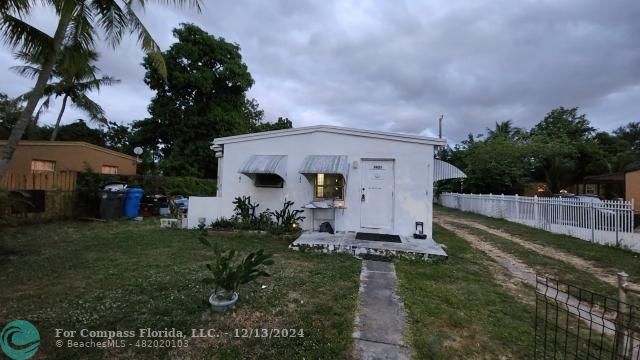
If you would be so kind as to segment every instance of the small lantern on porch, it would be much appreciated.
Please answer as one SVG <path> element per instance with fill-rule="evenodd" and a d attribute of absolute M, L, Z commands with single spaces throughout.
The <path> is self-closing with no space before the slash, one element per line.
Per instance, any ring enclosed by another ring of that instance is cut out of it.
<path fill-rule="evenodd" d="M 415 232 L 413 235 L 414 238 L 419 239 L 426 239 L 426 234 L 424 234 L 424 223 L 422 222 L 416 222 L 415 225 Z"/>

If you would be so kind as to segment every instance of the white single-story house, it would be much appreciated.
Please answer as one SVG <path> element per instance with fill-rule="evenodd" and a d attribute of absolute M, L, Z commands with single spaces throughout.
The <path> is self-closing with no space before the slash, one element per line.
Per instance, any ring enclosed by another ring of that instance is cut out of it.
<path fill-rule="evenodd" d="M 191 197 L 189 203 L 188 226 L 192 228 L 203 222 L 208 224 L 220 217 L 230 218 L 234 213 L 233 198 L 251 195 L 252 202 L 261 204 L 257 211 L 281 209 L 285 199 L 293 201 L 296 208 L 304 208 L 306 218 L 300 225 L 304 231 L 318 231 L 322 222 L 329 222 L 337 233 L 360 232 L 398 235 L 408 237 L 421 230 L 428 240 L 432 238 L 432 200 L 435 169 L 434 151 L 437 146 L 443 146 L 447 143 L 442 139 L 395 133 L 328 126 L 312 126 L 241 135 L 215 139 L 212 146 L 218 159 L 218 191 L 216 197 Z"/>

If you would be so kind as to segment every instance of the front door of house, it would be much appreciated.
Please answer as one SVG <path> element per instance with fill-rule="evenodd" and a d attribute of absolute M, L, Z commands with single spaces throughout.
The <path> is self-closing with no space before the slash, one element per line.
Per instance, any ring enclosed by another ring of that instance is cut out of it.
<path fill-rule="evenodd" d="M 375 232 L 385 233 L 389 233 L 393 230 L 394 165 L 394 160 L 362 160 L 361 206 L 361 226 L 365 232 L 371 230 Z"/>

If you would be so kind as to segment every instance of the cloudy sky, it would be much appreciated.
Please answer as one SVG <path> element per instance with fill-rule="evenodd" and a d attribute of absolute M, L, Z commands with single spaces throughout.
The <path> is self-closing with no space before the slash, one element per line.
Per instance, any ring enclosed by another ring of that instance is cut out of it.
<path fill-rule="evenodd" d="M 201 15 L 189 10 L 150 6 L 141 17 L 164 50 L 174 41 L 170 30 L 183 22 L 195 23 L 210 33 L 241 45 L 243 58 L 256 82 L 249 95 L 257 99 L 270 121 L 282 116 L 290 117 L 295 126 L 327 124 L 429 135 L 437 134 L 437 118 L 444 113 L 444 134 L 452 143 L 461 140 L 469 132 L 478 133 L 498 121 L 512 119 L 517 126 L 530 127 L 556 106 L 580 107 L 597 127 L 608 131 L 630 121 L 640 121 L 640 2 L 636 0 L 519 0 L 430 1 L 276 0 L 206 0 Z M 99 65 L 104 73 L 122 79 L 122 83 L 93 96 L 104 107 L 110 120 L 125 123 L 148 116 L 146 109 L 153 94 L 143 82 L 142 53 L 133 39 L 126 39 L 116 51 L 101 45 L 102 58 Z M 8 49 L 4 47 L 0 55 L 0 90 L 14 96 L 28 90 L 33 83 L 14 74 L 7 69 L 16 63 Z M 50 9 L 40 9 L 29 20 L 51 33 L 56 20 Z M 67 123 L 83 115 L 72 110 L 64 119 Z M 55 109 L 45 117 L 44 122 L 53 122 Z"/>

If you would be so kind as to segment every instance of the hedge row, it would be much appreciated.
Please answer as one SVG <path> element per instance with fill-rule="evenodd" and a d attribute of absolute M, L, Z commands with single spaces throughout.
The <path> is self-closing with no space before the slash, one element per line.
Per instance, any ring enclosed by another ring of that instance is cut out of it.
<path fill-rule="evenodd" d="M 126 182 L 129 187 L 140 187 L 144 189 L 146 194 L 179 195 L 191 196 L 202 195 L 215 196 L 216 192 L 216 181 L 211 179 L 203 179 L 191 177 L 174 177 L 133 175 L 129 176 L 88 173 L 79 173 L 77 180 L 77 190 L 80 192 L 92 192 L 100 189 L 106 183 L 113 181 L 117 181 Z"/>

